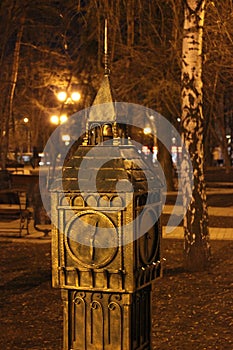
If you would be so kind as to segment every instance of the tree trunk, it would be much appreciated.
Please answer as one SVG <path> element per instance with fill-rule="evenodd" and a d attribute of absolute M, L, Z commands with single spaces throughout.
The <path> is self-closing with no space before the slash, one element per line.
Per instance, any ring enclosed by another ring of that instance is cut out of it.
<path fill-rule="evenodd" d="M 185 267 L 190 270 L 200 270 L 204 268 L 208 261 L 210 253 L 208 223 L 208 218 L 204 174 L 203 126 L 204 122 L 202 110 L 202 41 L 204 18 L 204 14 L 205 0 L 186 0 L 185 5 L 184 34 L 183 38 L 182 59 L 182 138 L 191 160 L 193 169 L 187 169 L 187 163 L 182 161 L 181 168 L 182 178 L 184 179 L 188 177 L 190 181 L 183 183 L 183 198 L 184 204 L 187 203 L 187 193 L 191 194 L 191 199 L 184 218 L 184 236 L 185 242 L 184 246 L 185 258 Z"/>
<path fill-rule="evenodd" d="M 17 80 L 19 64 L 19 60 L 21 40 L 22 37 L 24 24 L 25 20 L 25 16 L 23 15 L 20 20 L 20 26 L 17 35 L 13 55 L 12 69 L 11 70 L 9 87 L 7 90 L 8 92 L 5 101 L 5 105 L 3 119 L 3 131 L 1 143 L 1 164 L 3 169 L 5 169 L 6 165 L 7 154 L 8 150 L 9 138 L 10 123 L 13 119 L 13 101 Z"/>
<path fill-rule="evenodd" d="M 127 45 L 130 49 L 134 44 L 134 0 L 129 0 L 131 1 L 127 1 Z"/>
<path fill-rule="evenodd" d="M 170 151 L 171 147 L 171 143 L 170 141 L 172 137 L 170 130 L 164 129 L 166 130 L 161 130 L 161 128 L 160 127 L 160 132 L 164 134 L 162 135 L 167 135 L 166 146 L 170 146 L 169 149 L 158 139 L 157 138 L 158 152 L 157 158 L 163 170 L 166 180 L 166 187 L 167 191 L 174 191 L 175 187 L 175 175 L 176 177 L 174 166 L 173 168 L 171 153 Z"/>

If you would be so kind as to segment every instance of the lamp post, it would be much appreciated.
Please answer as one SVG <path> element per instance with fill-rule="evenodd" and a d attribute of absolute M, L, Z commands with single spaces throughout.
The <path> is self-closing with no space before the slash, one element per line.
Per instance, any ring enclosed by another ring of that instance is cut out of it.
<path fill-rule="evenodd" d="M 64 124 L 65 124 L 68 119 L 68 115 L 71 114 L 71 106 L 75 106 L 80 100 L 81 96 L 80 92 L 76 91 L 60 91 L 55 94 L 58 101 L 62 104 L 61 106 L 60 113 L 56 114 L 53 114 L 50 118 L 50 123 L 54 125 L 54 126 L 58 126 Z M 62 144 L 65 148 L 64 149 L 69 146 L 71 138 L 71 137 L 68 133 L 66 126 L 64 125 L 61 130 L 59 130 L 60 137 Z M 52 183 L 53 180 L 55 175 L 55 165 L 53 165 L 53 166 L 49 171 L 49 183 Z M 54 155 L 56 159 L 59 157 L 59 154 Z M 54 164 L 56 163 L 55 161 Z"/>
<path fill-rule="evenodd" d="M 30 153 L 31 149 L 31 132 L 30 130 L 29 119 L 26 117 L 25 116 L 23 120 L 26 131 L 27 147 L 27 153 Z"/>

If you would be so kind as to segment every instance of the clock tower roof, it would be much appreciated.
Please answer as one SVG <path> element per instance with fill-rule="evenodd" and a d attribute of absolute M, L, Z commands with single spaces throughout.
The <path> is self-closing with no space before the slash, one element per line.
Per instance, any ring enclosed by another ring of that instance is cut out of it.
<path fill-rule="evenodd" d="M 117 148 L 110 144 L 95 146 L 79 146 L 73 154 L 71 158 L 66 161 L 63 166 L 63 174 L 62 178 L 55 180 L 51 188 L 52 191 L 59 191 L 62 187 L 65 192 L 81 192 L 79 185 L 81 183 L 86 192 L 93 192 L 93 184 L 97 184 L 97 192 L 104 193 L 117 193 L 116 185 L 120 181 L 122 186 L 120 191 L 125 192 L 131 191 L 128 187 L 129 181 L 132 185 L 135 193 L 139 193 L 148 192 L 148 186 L 156 191 L 160 191 L 163 186 L 162 180 L 155 170 L 150 164 L 143 160 L 133 145 L 119 145 Z M 126 187 L 123 186 L 125 182 Z"/>
<path fill-rule="evenodd" d="M 100 87 L 94 100 L 93 105 L 92 103 L 93 109 L 91 106 L 88 118 L 89 123 L 97 122 L 101 122 L 102 123 L 107 122 L 112 123 L 116 121 L 116 116 L 114 103 L 115 101 L 113 97 L 113 94 L 111 86 L 109 74 L 105 74 Z"/>

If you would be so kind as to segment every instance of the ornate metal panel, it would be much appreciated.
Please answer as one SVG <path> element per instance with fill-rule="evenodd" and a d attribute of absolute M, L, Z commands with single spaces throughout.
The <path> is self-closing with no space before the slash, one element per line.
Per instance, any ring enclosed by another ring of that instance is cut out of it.
<path fill-rule="evenodd" d="M 132 294 L 91 292 L 83 291 L 67 291 L 63 292 L 63 299 L 65 307 L 66 320 L 65 329 L 69 329 L 64 340 L 64 350 L 113 350 L 133 350 L 150 349 L 150 345 L 151 293 L 150 288 L 145 288 Z"/>

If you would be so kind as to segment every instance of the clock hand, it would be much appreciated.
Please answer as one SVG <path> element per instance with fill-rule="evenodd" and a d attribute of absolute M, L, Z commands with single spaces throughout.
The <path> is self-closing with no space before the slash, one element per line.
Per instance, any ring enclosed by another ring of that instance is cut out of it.
<path fill-rule="evenodd" d="M 94 244 L 95 236 L 97 232 L 98 228 L 98 220 L 95 225 L 95 228 L 94 233 L 93 233 L 91 238 L 90 239 L 90 256 L 92 261 L 94 261 L 95 253 L 95 249 Z"/>
<path fill-rule="evenodd" d="M 148 233 L 146 233 L 145 236 L 144 245 L 145 255 L 148 256 Z"/>

